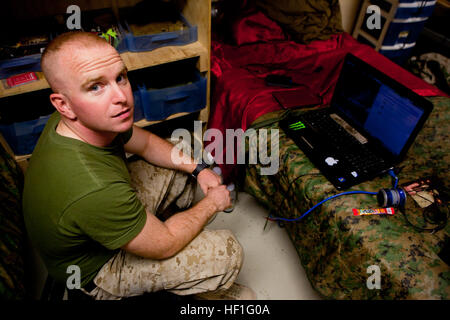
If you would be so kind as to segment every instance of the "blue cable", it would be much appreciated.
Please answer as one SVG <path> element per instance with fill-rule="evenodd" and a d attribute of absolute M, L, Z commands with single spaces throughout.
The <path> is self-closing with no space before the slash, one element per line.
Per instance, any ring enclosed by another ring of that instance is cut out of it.
<path fill-rule="evenodd" d="M 326 201 L 333 199 L 340 196 L 351 194 L 364 194 L 375 195 L 379 194 L 377 192 L 359 191 L 349 191 L 331 196 L 321 201 L 315 205 L 299 217 L 295 218 L 272 217 L 269 215 L 268 219 L 274 221 L 279 221 L 294 222 L 300 220 Z M 388 173 L 390 176 L 394 178 L 394 184 L 393 188 L 396 189 L 398 184 L 398 178 L 393 170 L 389 170 Z"/>
<path fill-rule="evenodd" d="M 377 195 L 377 192 L 359 191 L 348 191 L 342 193 L 331 196 L 321 201 L 315 205 L 302 215 L 300 217 L 294 218 L 271 217 L 270 216 L 269 214 L 269 219 L 275 221 L 279 221 L 294 222 L 299 220 L 311 212 L 316 208 L 325 202 L 340 196 L 351 194 L 364 194 Z"/>
<path fill-rule="evenodd" d="M 392 178 L 393 176 L 395 183 L 394 181 L 394 185 L 393 188 L 396 189 L 398 184 L 398 178 L 395 174 L 393 170 L 389 170 L 388 173 Z"/>

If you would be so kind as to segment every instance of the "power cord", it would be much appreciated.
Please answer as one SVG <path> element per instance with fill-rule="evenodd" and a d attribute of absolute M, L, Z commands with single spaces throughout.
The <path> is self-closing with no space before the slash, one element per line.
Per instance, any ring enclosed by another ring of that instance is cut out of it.
<path fill-rule="evenodd" d="M 321 201 L 315 205 L 299 217 L 295 218 L 291 218 L 273 217 L 269 216 L 267 219 L 271 221 L 277 221 L 277 220 L 289 222 L 293 222 L 297 221 L 301 219 L 307 215 L 319 206 L 327 201 L 331 200 L 338 197 L 345 195 L 354 194 L 364 194 L 375 195 L 379 194 L 377 192 L 359 191 L 348 191 L 342 193 L 331 196 Z"/>
<path fill-rule="evenodd" d="M 289 195 L 292 187 L 298 179 L 299 179 L 306 176 L 319 176 L 322 174 L 318 173 L 310 173 L 306 174 L 303 174 L 298 176 L 289 183 L 289 186 L 286 194 Z M 279 227 L 284 227 L 283 222 L 282 224 L 282 219 L 273 219 L 270 212 L 272 212 L 272 209 L 269 213 L 269 214 L 266 219 L 266 222 L 263 228 L 265 231 L 268 221 L 275 221 L 278 223 Z M 277 208 L 281 208 L 283 199 L 276 207 Z"/>
<path fill-rule="evenodd" d="M 407 223 L 415 229 L 422 232 L 427 232 L 434 233 L 442 229 L 447 225 L 448 219 L 448 206 L 443 206 L 441 211 L 440 207 L 435 204 L 433 204 L 424 209 L 423 215 L 426 222 L 431 224 L 435 224 L 440 223 L 431 217 L 436 216 L 436 212 L 441 212 L 439 213 L 443 215 L 441 224 L 434 228 L 424 228 L 413 224 L 408 218 L 404 209 L 405 208 L 400 208 L 400 211 L 403 215 Z"/>
<path fill-rule="evenodd" d="M 434 233 L 442 229 L 446 226 L 448 221 L 449 211 L 448 204 L 446 200 L 446 194 L 443 199 L 440 194 L 438 199 L 434 194 L 434 201 L 420 195 L 421 194 L 416 193 L 415 195 L 426 201 L 430 202 L 430 205 L 423 209 L 423 218 L 427 223 L 437 225 L 439 225 L 434 228 L 426 228 L 420 227 L 411 223 L 407 216 L 405 208 L 400 207 L 400 211 L 403 215 L 407 223 L 415 229 L 419 231 L 425 232 L 429 232 Z"/>
<path fill-rule="evenodd" d="M 321 201 L 312 207 L 307 211 L 299 217 L 295 218 L 293 218 L 273 217 L 270 213 L 266 219 L 268 220 L 266 221 L 278 221 L 293 222 L 301 220 L 304 217 L 310 213 L 315 209 L 327 201 L 331 200 L 338 197 L 345 195 L 354 194 L 362 194 L 377 195 L 377 193 L 375 192 L 361 191 L 349 191 L 331 196 Z M 318 176 L 322 174 L 318 173 L 308 173 L 310 174 L 306 174 L 300 175 L 294 179 L 290 184 L 289 182 L 289 187 L 287 191 L 288 195 L 294 183 L 299 179 L 306 176 Z M 281 203 L 280 203 L 278 207 L 281 207 Z"/>
<path fill-rule="evenodd" d="M 395 206 L 399 208 L 407 223 L 415 229 L 419 231 L 424 231 L 433 233 L 444 228 L 446 226 L 448 219 L 448 205 L 441 203 L 441 205 L 434 203 L 430 206 L 430 209 L 425 209 L 423 214 L 426 222 L 436 224 L 442 221 L 436 228 L 423 228 L 415 225 L 410 222 L 406 214 L 405 209 L 406 195 L 403 189 L 398 188 L 398 183 L 399 179 L 394 170 L 389 170 L 388 173 L 393 179 L 393 189 L 382 189 L 378 192 L 360 191 L 349 191 L 340 193 L 326 198 L 312 207 L 300 216 L 296 218 L 275 217 L 269 214 L 264 228 L 265 229 L 268 221 L 275 221 L 279 223 L 284 222 L 295 222 L 302 219 L 322 204 L 328 201 L 345 195 L 358 194 L 376 195 L 378 198 L 383 193 L 388 196 L 383 199 L 388 206 Z M 306 176 L 317 176 L 321 173 L 311 173 L 309 174 L 304 174 L 297 177 L 290 183 L 287 193 L 288 195 L 294 183 L 299 179 Z M 432 212 L 427 212 L 433 207 L 436 211 Z M 441 215 L 436 215 L 438 211 Z M 278 207 L 281 208 L 281 202 Z M 380 198 L 378 200 L 380 203 Z"/>

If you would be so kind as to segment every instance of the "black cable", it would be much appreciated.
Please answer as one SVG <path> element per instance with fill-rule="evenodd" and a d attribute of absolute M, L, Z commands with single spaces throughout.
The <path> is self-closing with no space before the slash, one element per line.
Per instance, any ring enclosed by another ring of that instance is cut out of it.
<path fill-rule="evenodd" d="M 442 229 L 446 226 L 448 219 L 448 207 L 447 209 L 447 213 L 445 213 L 445 218 L 441 224 L 434 228 L 425 228 L 417 226 L 410 222 L 406 214 L 405 209 L 406 208 L 400 208 L 400 211 L 403 215 L 407 223 L 415 229 L 419 231 L 424 231 L 434 233 Z"/>
<path fill-rule="evenodd" d="M 399 208 L 408 224 L 417 230 L 421 231 L 425 231 L 433 233 L 442 229 L 445 227 L 448 221 L 448 204 L 443 204 L 441 200 L 441 205 L 435 203 L 440 200 L 432 201 L 424 197 L 417 193 L 415 195 L 431 203 L 430 205 L 424 208 L 422 214 L 424 219 L 426 223 L 438 225 L 442 220 L 441 224 L 434 228 L 425 228 L 417 226 L 410 222 L 407 216 L 404 208 Z M 444 215 L 439 218 L 436 218 L 436 213 L 438 212 Z"/>

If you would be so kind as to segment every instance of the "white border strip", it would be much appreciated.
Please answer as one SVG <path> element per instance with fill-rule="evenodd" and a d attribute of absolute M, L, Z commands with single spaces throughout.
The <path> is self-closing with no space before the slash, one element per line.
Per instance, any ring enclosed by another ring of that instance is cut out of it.
<path fill-rule="evenodd" d="M 381 46 L 380 50 L 392 50 L 407 49 L 415 46 L 416 42 L 412 43 L 408 43 L 408 44 L 399 43 L 394 45 L 388 46 Z"/>
<path fill-rule="evenodd" d="M 424 21 L 428 19 L 428 17 L 412 17 L 414 18 L 400 19 L 394 19 L 393 22 L 398 23 L 411 23 L 420 22 Z"/>
<path fill-rule="evenodd" d="M 415 8 L 424 6 L 424 7 L 428 6 L 432 6 L 436 4 L 437 0 L 434 0 L 430 1 L 426 1 L 424 4 L 424 1 L 419 1 L 407 3 L 401 3 L 397 6 L 400 8 Z"/>

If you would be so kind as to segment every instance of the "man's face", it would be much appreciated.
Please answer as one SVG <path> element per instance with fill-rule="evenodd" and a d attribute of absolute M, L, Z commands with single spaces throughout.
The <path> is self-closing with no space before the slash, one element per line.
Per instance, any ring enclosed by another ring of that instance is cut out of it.
<path fill-rule="evenodd" d="M 97 133 L 117 133 L 126 131 L 133 125 L 133 116 L 134 104 L 131 86 L 128 80 L 126 67 L 117 51 L 111 47 L 107 45 L 89 48 L 75 49 L 62 58 L 62 65 L 67 66 L 64 70 L 66 74 L 64 78 L 65 95 L 72 110 L 75 114 L 80 125 Z"/>

